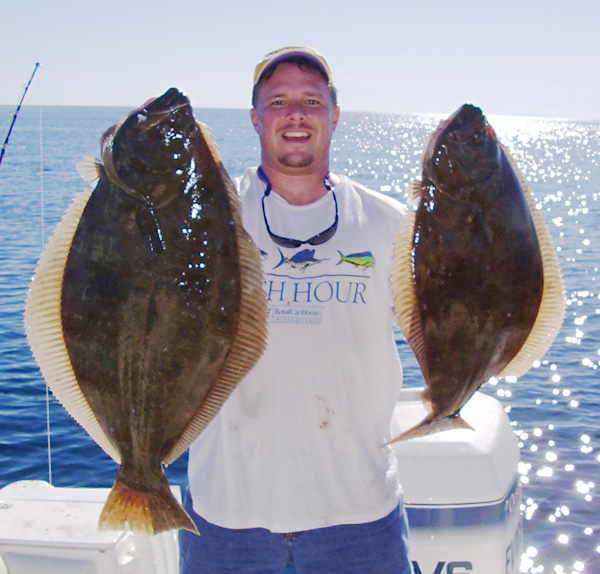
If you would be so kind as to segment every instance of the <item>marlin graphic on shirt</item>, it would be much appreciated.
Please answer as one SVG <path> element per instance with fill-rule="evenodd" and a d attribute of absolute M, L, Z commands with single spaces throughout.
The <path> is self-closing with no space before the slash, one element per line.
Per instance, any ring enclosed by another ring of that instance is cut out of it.
<path fill-rule="evenodd" d="M 275 269 L 286 263 L 292 267 L 299 269 L 304 269 L 309 266 L 313 265 L 325 260 L 326 259 L 317 259 L 314 257 L 315 253 L 315 249 L 305 249 L 296 253 L 290 258 L 286 257 L 282 252 L 281 249 L 278 249 L 281 257 L 280 262 L 272 269 Z"/>

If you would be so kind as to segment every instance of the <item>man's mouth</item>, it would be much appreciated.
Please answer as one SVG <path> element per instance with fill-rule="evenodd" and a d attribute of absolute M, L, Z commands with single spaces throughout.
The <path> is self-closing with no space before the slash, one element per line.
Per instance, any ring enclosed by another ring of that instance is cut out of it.
<path fill-rule="evenodd" d="M 288 140 L 296 140 L 305 139 L 309 137 L 309 133 L 305 131 L 288 131 L 283 134 L 283 137 Z"/>

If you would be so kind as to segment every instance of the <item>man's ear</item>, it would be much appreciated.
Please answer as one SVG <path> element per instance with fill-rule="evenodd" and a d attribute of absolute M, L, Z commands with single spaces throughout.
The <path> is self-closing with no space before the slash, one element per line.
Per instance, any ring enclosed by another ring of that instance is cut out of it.
<path fill-rule="evenodd" d="M 259 124 L 258 114 L 255 109 L 256 108 L 252 108 L 250 111 L 250 118 L 255 130 L 258 134 L 258 122 Z"/>
<path fill-rule="evenodd" d="M 339 120 L 340 114 L 340 107 L 336 105 L 333 110 L 332 115 L 332 121 L 333 129 L 335 130 L 337 126 Z"/>

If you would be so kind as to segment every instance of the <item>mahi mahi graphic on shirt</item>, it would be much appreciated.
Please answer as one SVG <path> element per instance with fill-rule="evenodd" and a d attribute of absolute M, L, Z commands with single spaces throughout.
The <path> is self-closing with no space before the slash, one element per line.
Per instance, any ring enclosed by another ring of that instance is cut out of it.
<path fill-rule="evenodd" d="M 341 251 L 337 250 L 340 256 L 340 260 L 338 263 L 338 265 L 344 262 L 350 263 L 356 267 L 373 267 L 375 264 L 375 259 L 372 253 L 368 251 L 346 255 L 344 255 Z"/>

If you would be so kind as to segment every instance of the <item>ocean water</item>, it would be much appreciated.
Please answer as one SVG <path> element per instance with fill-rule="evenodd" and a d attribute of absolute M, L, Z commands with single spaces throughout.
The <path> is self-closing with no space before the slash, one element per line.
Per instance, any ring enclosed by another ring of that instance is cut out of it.
<path fill-rule="evenodd" d="M 600 508 L 597 483 L 600 479 L 600 231 L 600 123 L 534 118 L 490 117 L 490 121 L 525 173 L 555 242 L 567 289 L 567 311 L 563 327 L 548 354 L 528 373 L 514 382 L 490 381 L 481 390 L 499 399 L 510 417 L 521 448 L 520 478 L 523 486 L 524 546 L 520 571 L 534 573 L 600 573 Z M 74 164 L 86 155 L 98 157 L 100 135 L 129 111 L 123 108 L 23 107 L 18 118 L 0 172 L 0 486 L 23 479 L 49 480 L 56 486 L 111 486 L 116 466 L 48 393 L 24 337 L 22 313 L 27 289 L 44 244 L 72 198 L 86 187 Z M 440 116 L 400 116 L 343 112 L 332 147 L 332 171 L 343 172 L 372 188 L 402 199 L 407 182 L 417 176 L 424 141 L 440 120 Z M 258 141 L 245 110 L 196 110 L 198 118 L 208 124 L 230 175 L 240 175 L 246 166 L 258 164 Z M 398 349 L 404 365 L 406 386 L 422 386 L 423 382 L 411 352 L 399 334 Z M 166 469 L 171 483 L 185 484 L 186 455 Z M 4 142 L 14 108 L 0 105 L 0 136 Z"/>

